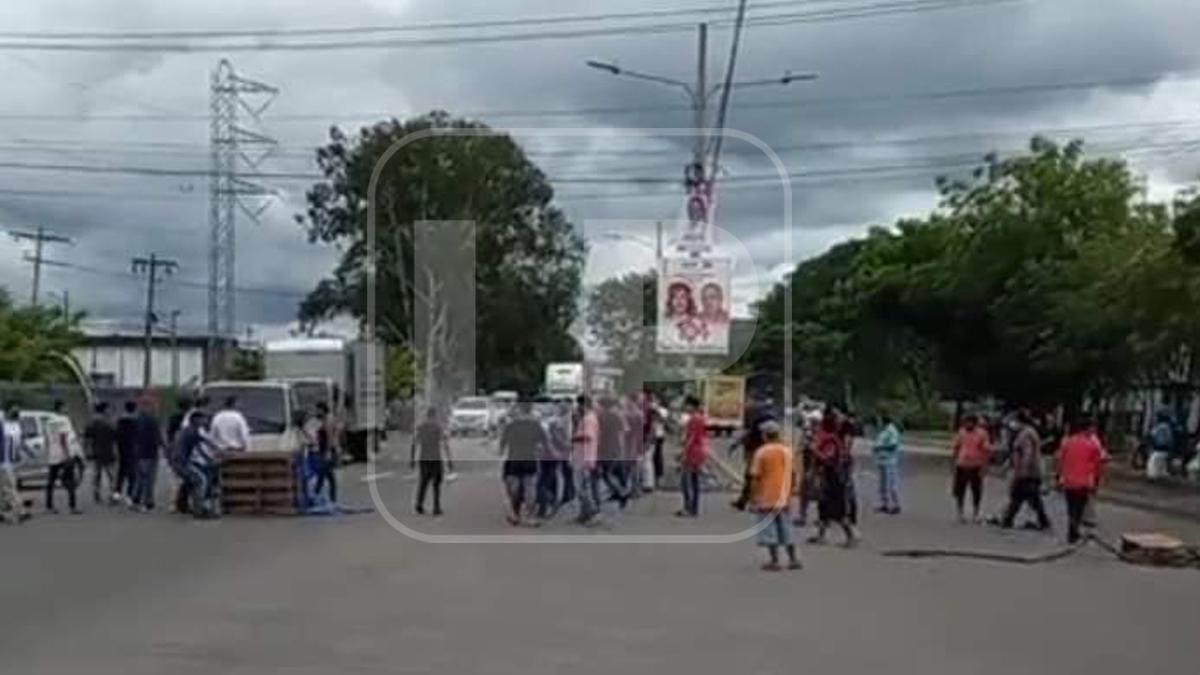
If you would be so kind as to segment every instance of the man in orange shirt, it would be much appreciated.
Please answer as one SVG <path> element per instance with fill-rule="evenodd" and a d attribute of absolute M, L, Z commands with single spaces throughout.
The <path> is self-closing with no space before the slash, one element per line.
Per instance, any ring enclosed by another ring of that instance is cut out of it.
<path fill-rule="evenodd" d="M 1068 543 L 1077 543 L 1080 538 L 1080 526 L 1092 494 L 1098 486 L 1102 467 L 1107 458 L 1094 430 L 1094 425 L 1090 419 L 1083 419 L 1072 426 L 1072 434 L 1063 440 L 1057 456 L 1057 471 L 1059 483 L 1063 489 L 1068 511 Z"/>
<path fill-rule="evenodd" d="M 766 421 L 759 426 L 765 443 L 754 454 L 749 473 L 751 481 L 752 504 L 758 524 L 758 544 L 767 549 L 769 560 L 763 566 L 764 570 L 777 571 L 782 569 L 779 563 L 779 547 L 785 548 L 789 560 L 788 569 L 800 569 L 802 566 L 797 556 L 788 515 L 793 485 L 795 481 L 792 448 L 780 441 L 781 431 L 779 424 L 773 421 Z"/>
<path fill-rule="evenodd" d="M 964 508 L 964 501 L 968 487 L 972 493 L 973 521 L 979 521 L 982 497 L 984 472 L 988 464 L 990 455 L 990 439 L 987 431 L 983 426 L 979 425 L 975 416 L 968 415 L 955 437 L 952 449 L 954 464 L 953 492 L 959 521 L 965 523 Z"/>

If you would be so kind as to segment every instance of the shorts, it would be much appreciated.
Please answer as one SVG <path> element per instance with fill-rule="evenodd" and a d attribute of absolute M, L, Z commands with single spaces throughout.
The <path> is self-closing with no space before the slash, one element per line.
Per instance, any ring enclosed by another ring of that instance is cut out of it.
<path fill-rule="evenodd" d="M 780 546 L 793 546 L 792 525 L 785 510 L 754 513 L 756 526 L 761 527 L 757 533 L 757 542 L 759 546 L 767 547 Z"/>

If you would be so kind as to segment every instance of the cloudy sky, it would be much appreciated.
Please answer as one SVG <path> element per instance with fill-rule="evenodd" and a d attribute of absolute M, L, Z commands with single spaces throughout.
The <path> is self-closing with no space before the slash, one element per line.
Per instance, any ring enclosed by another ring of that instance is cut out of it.
<path fill-rule="evenodd" d="M 731 30 L 732 0 L 610 0 L 602 4 L 559 0 L 342 0 L 331 4 L 290 0 L 7 0 L 0 4 L 0 230 L 45 228 L 75 238 L 74 246 L 49 248 L 46 256 L 74 266 L 46 268 L 42 288 L 48 292 L 70 291 L 72 304 L 115 326 L 137 324 L 145 286 L 129 270 L 130 257 L 153 252 L 179 260 L 179 273 L 164 287 L 161 307 L 179 308 L 185 331 L 202 331 L 206 320 L 209 75 L 219 58 L 229 56 L 238 72 L 281 89 L 261 127 L 282 144 L 262 170 L 293 175 L 312 172 L 311 154 L 333 124 L 349 128 L 390 115 L 402 117 L 438 107 L 516 131 L 556 184 L 559 201 L 592 242 L 588 281 L 652 265 L 653 221 L 679 216 L 678 186 L 657 181 L 679 178 L 692 139 L 653 130 L 692 125 L 680 91 L 587 69 L 588 58 L 682 80 L 695 77 L 695 22 L 711 20 L 710 78 L 724 70 Z M 989 150 L 1017 151 L 1034 132 L 1088 139 L 1096 152 L 1123 154 L 1146 176 L 1149 195 L 1163 197 L 1200 174 L 1200 3 L 1193 0 L 753 0 L 735 80 L 771 77 L 786 71 L 819 73 L 818 81 L 736 89 L 727 125 L 770 146 L 790 176 L 792 209 L 790 228 L 774 163 L 749 142 L 726 143 L 720 204 L 721 247 L 737 258 L 735 297 L 741 309 L 794 262 L 839 240 L 934 206 L 933 178 L 958 172 Z M 238 221 L 238 325 L 276 335 L 292 320 L 299 296 L 332 267 L 336 252 L 307 244 L 293 217 L 303 206 L 304 180 L 267 180 L 279 194 L 257 223 Z M 0 283 L 22 299 L 30 287 L 29 247 L 5 237 L 0 244 Z M 172 31 L 378 28 L 337 34 L 201 38 Z M 182 176 L 55 170 L 46 166 L 171 169 Z M 306 44 L 355 43 L 354 48 L 314 49 Z M 118 32 L 151 34 L 114 42 Z M 538 24 L 518 20 L 575 16 Z"/>

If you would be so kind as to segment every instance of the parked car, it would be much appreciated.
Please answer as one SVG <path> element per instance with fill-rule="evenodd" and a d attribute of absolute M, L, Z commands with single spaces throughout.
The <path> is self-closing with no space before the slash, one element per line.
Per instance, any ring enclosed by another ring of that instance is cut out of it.
<path fill-rule="evenodd" d="M 486 435 L 490 433 L 496 428 L 493 413 L 493 407 L 489 398 L 481 396 L 471 396 L 459 398 L 451 408 L 448 427 L 451 434 L 456 435 Z"/>
<path fill-rule="evenodd" d="M 26 489 L 44 485 L 48 475 L 47 446 L 49 436 L 53 433 L 66 432 L 69 455 L 83 461 L 83 447 L 70 419 L 64 415 L 48 411 L 25 410 L 20 412 L 19 420 L 24 448 L 16 467 L 16 472 L 19 489 Z"/>

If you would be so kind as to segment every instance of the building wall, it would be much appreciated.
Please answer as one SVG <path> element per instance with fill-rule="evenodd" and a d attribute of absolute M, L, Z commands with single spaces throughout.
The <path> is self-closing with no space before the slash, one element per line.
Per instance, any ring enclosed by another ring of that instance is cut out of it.
<path fill-rule="evenodd" d="M 136 345 L 126 345 L 118 346 L 103 345 L 79 347 L 72 352 L 85 372 L 89 373 L 98 384 L 108 384 L 119 387 L 139 387 L 143 385 L 143 347 Z M 202 347 L 181 346 L 176 349 L 178 364 L 180 385 L 204 381 L 204 351 Z M 172 351 L 170 347 L 155 345 L 151 352 L 151 385 L 165 387 L 174 385 L 172 376 Z"/>

